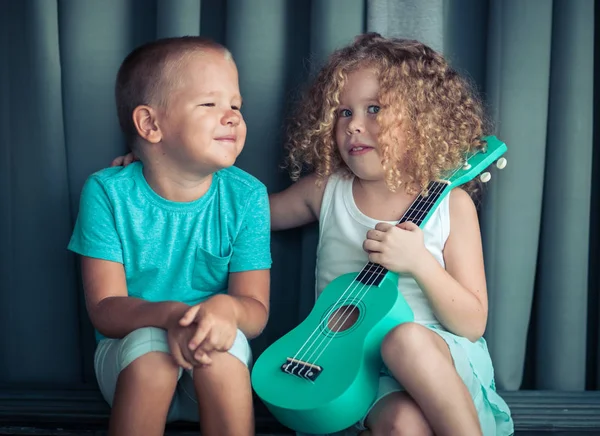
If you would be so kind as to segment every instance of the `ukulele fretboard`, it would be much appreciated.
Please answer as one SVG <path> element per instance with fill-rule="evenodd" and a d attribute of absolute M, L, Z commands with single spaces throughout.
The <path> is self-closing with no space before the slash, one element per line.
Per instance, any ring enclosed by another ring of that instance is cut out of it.
<path fill-rule="evenodd" d="M 440 197 L 449 186 L 443 182 L 431 182 L 428 187 L 428 195 L 424 196 L 422 192 L 414 201 L 406 212 L 399 221 L 398 224 L 409 221 L 420 227 L 429 213 Z M 358 275 L 355 280 L 363 284 L 373 286 L 378 286 L 386 275 L 388 270 L 381 266 L 372 262 L 368 262 Z"/>

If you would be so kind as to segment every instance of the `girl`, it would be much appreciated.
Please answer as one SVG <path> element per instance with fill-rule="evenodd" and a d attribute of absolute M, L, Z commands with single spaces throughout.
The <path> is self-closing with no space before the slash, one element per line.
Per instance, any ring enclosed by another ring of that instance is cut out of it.
<path fill-rule="evenodd" d="M 483 335 L 487 321 L 488 305 L 479 224 L 474 202 L 465 190 L 456 188 L 444 199 L 422 230 L 409 222 L 395 226 L 420 191 L 444 172 L 459 167 L 469 149 L 482 146 L 480 139 L 485 133 L 482 107 L 467 83 L 451 68 L 441 55 L 419 42 L 399 39 L 386 39 L 373 32 L 360 37 L 351 45 L 332 54 L 301 104 L 291 131 L 288 160 L 292 178 L 298 181 L 286 190 L 270 196 L 272 230 L 288 229 L 319 220 L 320 231 L 317 252 L 317 295 L 337 276 L 362 269 L 369 260 L 401 274 L 399 289 L 413 310 L 416 322 L 402 324 L 388 334 L 380 348 L 384 363 L 377 398 L 367 416 L 357 425 L 364 435 L 511 435 L 514 426 L 507 405 L 495 391 L 492 364 Z M 313 170 L 310 175 L 299 179 L 302 168 Z M 473 183 L 465 188 L 474 193 Z"/>
<path fill-rule="evenodd" d="M 488 304 L 479 223 L 473 199 L 474 183 L 450 191 L 422 229 L 409 222 L 395 226 L 421 190 L 443 173 L 459 166 L 469 150 L 482 146 L 480 138 L 486 134 L 482 107 L 471 88 L 448 64 L 441 55 L 417 41 L 384 38 L 374 33 L 359 36 L 352 44 L 333 53 L 301 103 L 290 132 L 288 164 L 294 184 L 284 191 L 270 196 L 272 230 L 281 230 L 301 226 L 319 219 L 320 232 L 317 253 L 316 285 L 317 297 L 336 276 L 361 270 L 368 260 L 400 274 L 399 289 L 414 312 L 415 322 L 401 324 L 388 334 L 380 349 L 385 365 L 380 374 L 379 392 L 368 414 L 352 429 L 365 435 L 464 435 L 507 436 L 514 433 L 510 410 L 495 390 L 492 364 L 483 335 L 487 323 Z M 128 163 L 133 158 L 129 155 L 113 163 Z M 306 167 L 312 174 L 300 177 Z"/>

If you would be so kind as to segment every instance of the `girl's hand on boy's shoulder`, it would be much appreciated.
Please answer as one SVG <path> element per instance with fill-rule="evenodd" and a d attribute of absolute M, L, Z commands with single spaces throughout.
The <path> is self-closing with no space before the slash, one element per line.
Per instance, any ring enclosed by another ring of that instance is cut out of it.
<path fill-rule="evenodd" d="M 131 152 L 127 154 L 122 156 L 119 156 L 112 161 L 111 163 L 111 167 L 118 166 L 122 166 L 124 167 L 130 164 L 138 159 L 133 152 Z"/>
<path fill-rule="evenodd" d="M 193 352 L 194 358 L 204 364 L 208 364 L 213 363 L 209 356 L 210 352 L 218 351 L 223 352 L 228 350 L 233 346 L 237 333 L 237 324 L 234 307 L 231 303 L 230 296 L 220 294 L 214 296 L 203 302 L 191 307 L 183 316 L 178 323 L 185 327 L 195 325 L 194 333 L 188 342 L 187 346 L 189 350 Z"/>
<path fill-rule="evenodd" d="M 406 222 L 396 225 L 381 222 L 376 225 L 374 229 L 368 231 L 362 248 L 369 254 L 369 261 L 379 264 L 391 271 L 399 273 L 412 273 L 416 268 L 419 263 L 428 253 L 424 244 L 424 239 L 422 231 L 417 225 L 411 222 Z"/>

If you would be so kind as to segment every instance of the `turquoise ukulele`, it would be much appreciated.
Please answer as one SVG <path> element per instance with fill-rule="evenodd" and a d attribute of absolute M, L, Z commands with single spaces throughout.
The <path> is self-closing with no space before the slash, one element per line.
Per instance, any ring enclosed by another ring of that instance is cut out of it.
<path fill-rule="evenodd" d="M 302 323 L 267 348 L 255 362 L 251 378 L 255 392 L 275 417 L 284 425 L 296 431 L 314 434 L 332 433 L 351 426 L 364 416 L 376 396 L 379 374 L 382 364 L 380 348 L 383 339 L 389 331 L 399 324 L 413 320 L 413 312 L 398 290 L 398 275 L 370 262 L 360 272 L 344 274 L 331 282 L 323 291 L 309 315 Z M 436 207 L 450 190 L 473 179 L 495 161 L 498 168 L 505 167 L 506 159 L 500 157 L 506 152 L 507 146 L 492 135 L 484 138 L 486 145 L 483 150 L 478 150 L 466 160 L 465 164 L 445 180 L 433 182 L 428 187 L 429 195 L 419 195 L 399 222 L 410 221 L 423 227 Z M 491 176 L 486 172 L 481 175 L 481 180 L 487 182 Z"/>

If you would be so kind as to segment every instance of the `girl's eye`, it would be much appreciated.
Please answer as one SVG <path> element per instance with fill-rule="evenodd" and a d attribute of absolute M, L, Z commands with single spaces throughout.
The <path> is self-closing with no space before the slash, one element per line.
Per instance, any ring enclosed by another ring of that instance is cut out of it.
<path fill-rule="evenodd" d="M 201 106 L 209 107 L 213 107 L 216 105 L 213 103 L 203 103 L 205 104 L 201 104 Z"/>
<path fill-rule="evenodd" d="M 372 114 L 376 114 L 380 111 L 380 107 L 376 105 L 370 105 L 368 108 L 368 113 Z"/>
<path fill-rule="evenodd" d="M 349 117 L 353 114 L 352 113 L 350 110 L 346 109 L 342 109 L 341 111 L 340 109 L 339 115 L 342 117 Z"/>
<path fill-rule="evenodd" d="M 240 107 L 238 106 L 231 106 L 231 109 L 237 111 L 241 110 L 240 109 Z"/>

